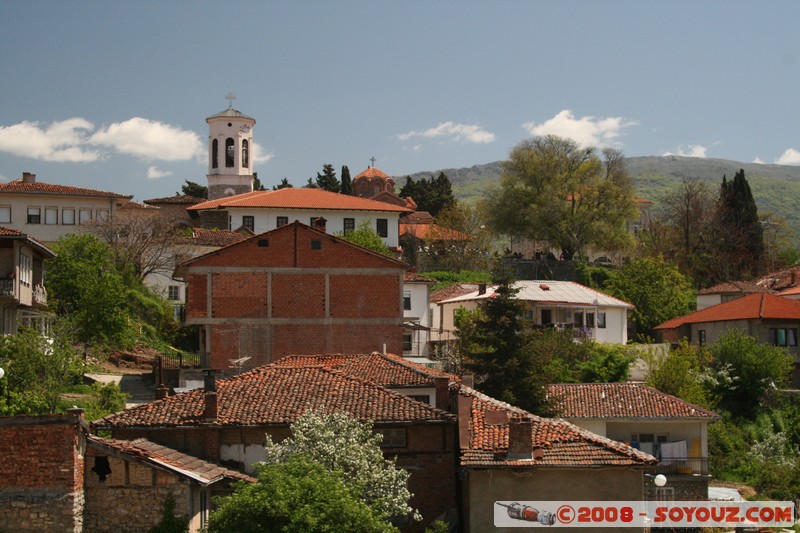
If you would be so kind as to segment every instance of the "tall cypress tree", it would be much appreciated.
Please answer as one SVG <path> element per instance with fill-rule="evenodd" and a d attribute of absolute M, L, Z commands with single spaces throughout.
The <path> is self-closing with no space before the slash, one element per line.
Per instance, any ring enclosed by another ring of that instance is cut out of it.
<path fill-rule="evenodd" d="M 719 274 L 717 281 L 728 281 L 748 279 L 760 273 L 764 254 L 763 230 L 759 221 L 757 207 L 743 169 L 740 169 L 729 183 L 724 175 L 716 215 L 716 223 L 718 235 L 716 250 L 717 259 L 716 263 Z"/>
<path fill-rule="evenodd" d="M 341 193 L 343 194 L 352 195 L 352 182 L 349 169 L 347 165 L 343 165 L 341 171 Z"/>

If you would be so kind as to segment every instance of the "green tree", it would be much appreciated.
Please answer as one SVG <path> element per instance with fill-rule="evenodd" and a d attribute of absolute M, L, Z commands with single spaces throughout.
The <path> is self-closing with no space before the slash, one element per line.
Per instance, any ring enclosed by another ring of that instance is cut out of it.
<path fill-rule="evenodd" d="M 262 191 L 266 190 L 266 189 L 259 179 L 258 175 L 255 171 L 253 174 L 253 190 L 256 191 Z"/>
<path fill-rule="evenodd" d="M 352 195 L 352 180 L 348 166 L 344 165 L 341 170 L 341 193 L 343 194 Z"/>
<path fill-rule="evenodd" d="M 385 459 L 380 448 L 381 435 L 374 432 L 371 424 L 360 422 L 344 413 L 325 414 L 321 411 L 308 410 L 291 426 L 292 436 L 279 443 L 274 443 L 268 435 L 266 441 L 265 460 L 266 464 L 286 464 L 293 457 L 302 457 L 314 461 L 330 471 L 341 474 L 348 488 L 382 518 L 401 517 L 420 518 L 418 513 L 410 507 L 409 501 L 412 496 L 407 487 L 408 472 L 396 467 L 396 459 Z"/>
<path fill-rule="evenodd" d="M 316 184 L 318 188 L 331 192 L 339 193 L 341 190 L 341 185 L 336 176 L 336 173 L 332 164 L 323 164 L 323 174 L 317 173 Z"/>
<path fill-rule="evenodd" d="M 539 372 L 541 364 L 531 343 L 530 330 L 524 320 L 522 303 L 514 297 L 519 290 L 513 287 L 510 276 L 504 272 L 497 272 L 495 278 L 494 297 L 482 299 L 476 311 L 460 310 L 456 316 L 456 334 L 460 342 L 463 367 L 475 374 L 477 388 L 488 395 L 539 415 L 549 414 L 550 406 L 546 398 L 546 381 L 543 373 Z"/>
<path fill-rule="evenodd" d="M 631 326 L 633 339 L 645 340 L 652 337 L 654 328 L 665 321 L 691 312 L 694 305 L 694 292 L 689 281 L 682 275 L 674 265 L 659 257 L 644 257 L 629 262 L 607 280 L 604 288 L 609 294 L 634 305 L 634 309 L 628 311 Z"/>
<path fill-rule="evenodd" d="M 610 149 L 603 150 L 603 161 L 596 154 L 594 148 L 582 147 L 574 141 L 553 136 L 545 136 L 523 141 L 512 149 L 508 161 L 504 163 L 500 187 L 490 194 L 486 201 L 489 223 L 497 232 L 509 235 L 549 241 L 551 245 L 560 248 L 565 259 L 571 260 L 576 254 L 581 255 L 589 245 L 610 251 L 623 249 L 632 242 L 628 227 L 637 216 L 632 179 L 625 166 L 622 154 Z"/>
<path fill-rule="evenodd" d="M 5 375 L 0 381 L 0 415 L 33 415 L 50 414 L 55 412 L 62 389 L 71 384 L 82 375 L 85 367 L 83 359 L 74 352 L 67 336 L 57 327 L 48 339 L 33 329 L 23 328 L 16 334 L 0 338 L 0 366 L 5 370 Z"/>
<path fill-rule="evenodd" d="M 277 190 L 285 188 L 293 188 L 293 186 L 288 180 L 285 176 L 278 185 L 274 186 L 273 186 L 272 190 Z"/>
<path fill-rule="evenodd" d="M 304 185 L 304 188 L 308 188 L 315 189 L 319 188 L 319 187 L 313 179 L 309 177 L 307 181 L 306 185 Z"/>
<path fill-rule="evenodd" d="M 440 172 L 436 178 L 420 179 L 415 181 L 409 176 L 406 177 L 406 183 L 401 189 L 399 195 L 402 197 L 412 197 L 416 203 L 418 211 L 425 211 L 436 217 L 443 210 L 455 203 L 455 199 L 453 195 L 451 182 L 444 172 Z"/>
<path fill-rule="evenodd" d="M 783 348 L 759 343 L 757 339 L 735 329 L 731 329 L 709 346 L 713 359 L 713 367 L 717 374 L 717 379 L 712 390 L 719 398 L 719 406 L 736 416 L 751 417 L 756 413 L 767 391 L 783 385 L 788 381 L 794 362 L 793 356 L 789 354 Z"/>
<path fill-rule="evenodd" d="M 181 186 L 181 194 L 198 198 L 208 199 L 208 188 L 195 182 L 185 180 L 185 184 Z"/>
<path fill-rule="evenodd" d="M 296 456 L 289 458 L 285 463 L 264 465 L 258 468 L 258 483 L 238 482 L 233 495 L 216 499 L 218 507 L 209 518 L 208 533 L 226 533 L 230 532 L 247 533 L 344 532 L 362 533 L 375 532 L 394 532 L 399 531 L 386 522 L 382 514 L 362 501 L 353 491 L 346 476 L 340 471 L 332 471 L 306 457 Z"/>
<path fill-rule="evenodd" d="M 354 230 L 338 233 L 336 235 L 341 238 L 358 245 L 386 256 L 392 257 L 392 253 L 372 226 L 371 220 L 362 220 Z"/>
<path fill-rule="evenodd" d="M 717 400 L 711 390 L 714 379 L 713 374 L 708 371 L 712 361 L 712 357 L 707 347 L 692 345 L 685 340 L 678 347 L 671 350 L 665 355 L 657 352 L 643 352 L 648 369 L 647 385 L 697 405 L 711 409 L 715 408 Z"/>

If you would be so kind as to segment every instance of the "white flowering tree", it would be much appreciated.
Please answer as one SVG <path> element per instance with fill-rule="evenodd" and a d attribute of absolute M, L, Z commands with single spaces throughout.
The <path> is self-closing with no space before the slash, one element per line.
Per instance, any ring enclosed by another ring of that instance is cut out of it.
<path fill-rule="evenodd" d="M 383 436 L 374 432 L 371 423 L 363 423 L 343 413 L 326 413 L 322 410 L 308 410 L 291 426 L 292 436 L 279 443 L 274 443 L 268 434 L 266 438 L 265 463 L 270 464 L 286 463 L 294 456 L 306 457 L 334 472 L 341 472 L 346 482 L 363 501 L 387 518 L 410 517 L 415 520 L 420 520 L 422 516 L 408 504 L 412 494 L 407 488 L 408 472 L 396 466 L 396 460 L 385 459 L 379 445 Z"/>

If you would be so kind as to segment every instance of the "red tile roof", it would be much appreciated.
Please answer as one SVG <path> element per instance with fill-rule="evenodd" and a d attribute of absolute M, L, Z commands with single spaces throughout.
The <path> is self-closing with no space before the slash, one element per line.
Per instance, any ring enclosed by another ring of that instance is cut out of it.
<path fill-rule="evenodd" d="M 698 291 L 698 295 L 713 294 L 744 294 L 755 293 L 772 292 L 767 288 L 762 286 L 754 282 L 748 281 L 732 281 L 718 284 L 712 287 Z"/>
<path fill-rule="evenodd" d="M 0 238 L 7 238 L 10 240 L 25 240 L 34 245 L 45 258 L 51 258 L 56 256 L 56 254 L 40 241 L 20 231 L 3 227 L 0 227 Z"/>
<path fill-rule="evenodd" d="M 800 303 L 783 297 L 765 293 L 754 293 L 736 299 L 709 307 L 665 322 L 655 328 L 661 330 L 678 328 L 686 324 L 755 319 L 785 319 L 800 320 Z"/>
<path fill-rule="evenodd" d="M 303 209 L 324 210 L 372 211 L 405 213 L 411 211 L 408 208 L 387 203 L 354 196 L 336 193 L 314 188 L 285 188 L 273 191 L 255 191 L 204 202 L 187 208 L 191 211 L 198 211 L 212 209 L 247 208 Z"/>
<path fill-rule="evenodd" d="M 458 283 L 453 285 L 432 291 L 430 297 L 431 303 L 436 303 L 465 295 L 478 290 L 478 283 Z"/>
<path fill-rule="evenodd" d="M 758 285 L 762 286 L 774 291 L 780 291 L 800 284 L 800 266 L 794 265 L 789 267 L 767 274 L 755 280 Z"/>
<path fill-rule="evenodd" d="M 28 182 L 19 179 L 4 183 L 0 183 L 0 193 L 39 194 L 76 196 L 93 196 L 115 198 L 132 198 L 132 196 L 126 196 L 111 192 L 67 186 L 50 184 L 36 181 Z"/>
<path fill-rule="evenodd" d="M 560 416 L 571 419 L 582 418 L 636 418 L 659 419 L 719 419 L 717 414 L 650 387 L 633 383 L 581 383 L 579 384 L 553 384 L 548 387 L 548 394 Z"/>
<path fill-rule="evenodd" d="M 404 282 L 409 283 L 437 283 L 437 281 L 433 279 L 419 274 L 415 272 L 405 272 L 404 275 Z"/>
<path fill-rule="evenodd" d="M 249 238 L 249 236 L 236 232 L 238 231 L 214 229 L 192 228 L 192 235 L 190 243 L 203 246 L 219 246 L 221 247 L 231 245 Z"/>
<path fill-rule="evenodd" d="M 150 205 L 195 205 L 206 201 L 206 199 L 187 195 L 176 195 L 171 197 L 167 197 L 144 200 L 143 203 Z"/>
<path fill-rule="evenodd" d="M 389 178 L 391 177 L 379 169 L 375 167 L 370 167 L 365 170 L 357 175 L 353 180 L 361 178 Z"/>
<path fill-rule="evenodd" d="M 414 224 L 399 224 L 399 236 L 410 235 L 419 239 L 428 240 L 451 241 L 466 241 L 473 240 L 473 237 L 465 233 L 435 224 L 427 224 L 418 223 Z"/>
<path fill-rule="evenodd" d="M 323 408 L 347 413 L 360 420 L 368 420 L 378 424 L 389 422 L 445 423 L 454 421 L 454 415 L 386 389 L 369 381 L 334 370 L 321 367 L 296 367 L 269 365 L 217 382 L 218 404 L 218 417 L 207 423 L 204 417 L 205 394 L 202 389 L 193 390 L 110 415 L 93 423 L 96 428 L 135 428 L 208 426 L 225 427 L 279 425 L 292 424 L 305 410 Z"/>
<path fill-rule="evenodd" d="M 658 460 L 650 455 L 613 440 L 595 434 L 562 420 L 542 418 L 485 395 L 462 385 L 459 390 L 459 404 L 464 397 L 469 403 L 470 411 L 468 448 L 461 450 L 461 466 L 481 467 L 537 467 L 614 466 L 642 466 L 655 464 Z M 505 418 L 509 420 L 529 419 L 533 426 L 532 444 L 534 448 L 541 448 L 544 452 L 541 458 L 522 460 L 506 460 L 509 435 L 509 423 L 498 423 L 497 419 Z M 498 413 L 489 418 L 486 413 Z"/>
<path fill-rule="evenodd" d="M 460 381 L 454 375 L 421 365 L 394 354 L 383 354 L 379 352 L 374 352 L 369 354 L 349 355 L 338 354 L 322 355 L 292 355 L 281 359 L 276 364 L 282 366 L 302 367 L 317 364 L 334 369 L 354 377 L 358 377 L 388 388 L 415 386 L 433 386 L 436 378 L 447 378 L 452 381 Z"/>
<path fill-rule="evenodd" d="M 185 477 L 189 477 L 205 485 L 211 484 L 224 478 L 254 482 L 257 480 L 247 475 L 175 450 L 142 438 L 129 441 L 121 440 L 107 439 L 88 434 L 87 439 L 90 445 L 102 451 L 121 454 L 143 462 L 169 469 Z"/>
<path fill-rule="evenodd" d="M 160 209 L 157 207 L 148 205 L 130 200 L 119 206 L 119 209 L 147 210 L 154 211 Z"/>

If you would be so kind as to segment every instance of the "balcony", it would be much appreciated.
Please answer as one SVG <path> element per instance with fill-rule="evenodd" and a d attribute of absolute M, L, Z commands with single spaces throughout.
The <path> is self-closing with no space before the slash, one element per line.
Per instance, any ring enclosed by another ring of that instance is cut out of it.
<path fill-rule="evenodd" d="M 2 279 L 0 282 L 0 297 L 16 297 L 16 284 L 14 279 Z"/>
<path fill-rule="evenodd" d="M 655 474 L 701 475 L 709 475 L 708 458 L 669 458 L 661 461 L 656 467 Z"/>
<path fill-rule="evenodd" d="M 47 292 L 44 286 L 38 283 L 32 290 L 32 299 L 34 304 L 43 306 L 47 306 Z"/>

